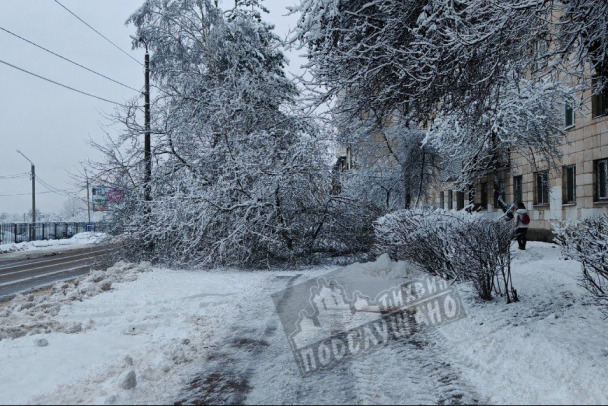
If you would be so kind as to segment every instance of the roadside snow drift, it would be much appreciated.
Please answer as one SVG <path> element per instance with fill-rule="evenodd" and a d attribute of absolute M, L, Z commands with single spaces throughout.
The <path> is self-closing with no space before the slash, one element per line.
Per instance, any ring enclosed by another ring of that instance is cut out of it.
<path fill-rule="evenodd" d="M 43 248 L 51 247 L 70 246 L 92 244 L 96 244 L 101 242 L 108 237 L 106 233 L 92 232 L 82 232 L 75 235 L 68 239 L 48 240 L 41 240 L 26 242 L 4 244 L 0 245 L 0 254 L 12 252 L 37 250 Z"/>

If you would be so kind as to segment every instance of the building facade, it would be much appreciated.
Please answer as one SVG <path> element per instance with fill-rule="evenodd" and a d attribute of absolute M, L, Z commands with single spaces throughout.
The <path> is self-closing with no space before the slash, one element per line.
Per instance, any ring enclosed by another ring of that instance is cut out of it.
<path fill-rule="evenodd" d="M 592 97 L 587 94 L 589 113 L 584 116 L 575 114 L 572 108 L 563 105 L 564 126 L 566 133 L 565 139 L 560 148 L 562 156 L 553 165 L 539 163 L 534 164 L 520 156 L 515 152 L 511 154 L 508 164 L 498 171 L 499 187 L 499 195 L 507 204 L 522 201 L 529 210 L 532 221 L 529 233 L 531 239 L 548 241 L 552 238 L 551 223 L 569 220 L 577 220 L 608 213 L 608 92 L 605 88 L 602 93 Z M 438 192 L 432 204 L 445 209 L 460 209 L 472 203 L 477 211 L 484 212 L 491 216 L 503 215 L 494 192 L 494 173 L 481 176 L 466 192 L 454 191 L 445 188 L 446 184 Z"/>

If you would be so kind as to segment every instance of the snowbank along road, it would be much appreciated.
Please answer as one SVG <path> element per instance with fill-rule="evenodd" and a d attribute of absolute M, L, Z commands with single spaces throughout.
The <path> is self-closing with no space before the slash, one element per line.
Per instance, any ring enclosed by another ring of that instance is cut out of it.
<path fill-rule="evenodd" d="M 87 273 L 94 267 L 105 266 L 112 249 L 107 246 L 97 246 L 70 250 L 69 251 L 45 253 L 41 256 L 27 254 L 17 258 L 7 259 L 0 258 L 0 299 L 10 297 L 16 293 L 25 291 L 49 285 L 57 281 L 76 277 Z"/>

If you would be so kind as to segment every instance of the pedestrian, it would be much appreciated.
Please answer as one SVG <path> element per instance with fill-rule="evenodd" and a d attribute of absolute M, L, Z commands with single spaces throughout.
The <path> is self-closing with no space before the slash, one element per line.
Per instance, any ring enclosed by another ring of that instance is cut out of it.
<path fill-rule="evenodd" d="M 518 247 L 521 251 L 526 249 L 527 233 L 530 221 L 530 218 L 526 207 L 522 201 L 517 202 L 517 209 L 515 213 L 515 237 L 518 243 Z"/>

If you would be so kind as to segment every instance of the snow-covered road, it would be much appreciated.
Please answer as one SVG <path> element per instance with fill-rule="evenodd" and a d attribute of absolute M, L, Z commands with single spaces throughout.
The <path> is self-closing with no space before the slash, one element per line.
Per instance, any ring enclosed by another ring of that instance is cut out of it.
<path fill-rule="evenodd" d="M 96 245 L 51 252 L 41 257 L 30 259 L 24 257 L 20 259 L 15 258 L 9 259 L 0 258 L 0 301 L 18 292 L 31 290 L 50 285 L 58 281 L 73 278 L 87 273 L 94 267 L 100 268 L 105 261 L 108 267 L 112 262 L 109 254 L 115 251 L 115 247 Z"/>

